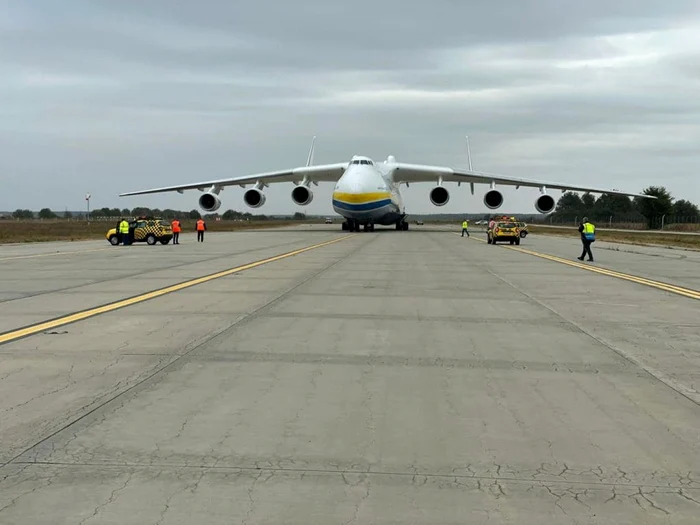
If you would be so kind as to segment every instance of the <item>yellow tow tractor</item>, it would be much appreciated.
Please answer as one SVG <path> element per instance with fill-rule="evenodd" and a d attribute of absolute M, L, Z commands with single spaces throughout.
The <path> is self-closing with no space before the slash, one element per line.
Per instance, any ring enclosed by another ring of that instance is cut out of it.
<path fill-rule="evenodd" d="M 169 222 L 158 218 L 148 217 L 141 217 L 129 221 L 129 229 L 131 242 L 145 242 L 149 245 L 154 245 L 158 242 L 164 245 L 169 243 L 173 236 L 172 228 Z M 119 241 L 116 228 L 111 228 L 106 234 L 106 239 L 113 245 L 118 245 Z"/>

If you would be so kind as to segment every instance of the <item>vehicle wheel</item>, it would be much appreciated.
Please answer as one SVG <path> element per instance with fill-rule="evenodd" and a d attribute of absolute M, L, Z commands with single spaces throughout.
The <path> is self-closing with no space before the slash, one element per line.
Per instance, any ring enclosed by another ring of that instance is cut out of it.
<path fill-rule="evenodd" d="M 514 240 L 511 239 L 510 241 L 510 245 L 513 245 L 514 244 Z"/>
<path fill-rule="evenodd" d="M 119 241 L 118 237 L 116 235 L 112 235 L 109 239 L 110 244 L 114 246 L 118 245 Z"/>
<path fill-rule="evenodd" d="M 160 244 L 166 245 L 170 243 L 170 239 L 164 239 L 160 241 L 162 243 Z"/>
<path fill-rule="evenodd" d="M 519 246 L 520 244 L 520 239 L 516 239 L 515 244 Z"/>
<path fill-rule="evenodd" d="M 146 239 L 147 244 L 150 245 L 155 245 L 157 241 L 156 242 L 156 238 L 153 234 L 149 234 Z"/>
<path fill-rule="evenodd" d="M 525 238 L 527 234 L 527 232 L 523 231 L 522 232 L 521 230 L 520 235 L 521 238 Z"/>

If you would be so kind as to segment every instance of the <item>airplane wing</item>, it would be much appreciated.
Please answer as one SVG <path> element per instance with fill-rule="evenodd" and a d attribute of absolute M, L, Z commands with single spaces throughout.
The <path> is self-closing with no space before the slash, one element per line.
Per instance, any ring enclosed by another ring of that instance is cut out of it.
<path fill-rule="evenodd" d="M 564 191 L 578 191 L 594 193 L 602 193 L 622 195 L 636 197 L 653 198 L 657 197 L 643 194 L 623 192 L 618 190 L 589 187 L 584 185 L 573 185 L 529 179 L 518 178 L 469 170 L 454 169 L 446 167 L 401 163 L 395 163 L 391 166 L 393 170 L 393 178 L 395 182 L 415 183 L 422 182 L 438 182 L 441 177 L 444 182 L 455 182 L 488 184 L 492 183 L 518 187 L 522 186 L 552 189 L 558 189 Z"/>
<path fill-rule="evenodd" d="M 255 174 L 234 178 L 205 181 L 191 183 L 122 193 L 118 196 L 126 196 L 168 192 L 176 191 L 181 193 L 185 191 L 194 189 L 207 190 L 213 187 L 219 188 L 237 185 L 242 187 L 248 184 L 254 184 L 258 182 L 265 184 L 287 182 L 300 182 L 306 178 L 309 182 L 335 182 L 341 177 L 348 164 L 347 162 L 331 164 L 306 166 L 285 170 Z"/>

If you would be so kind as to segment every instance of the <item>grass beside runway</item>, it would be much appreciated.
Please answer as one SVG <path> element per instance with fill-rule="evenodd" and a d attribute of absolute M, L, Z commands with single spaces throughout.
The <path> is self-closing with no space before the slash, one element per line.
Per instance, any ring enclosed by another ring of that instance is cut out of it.
<path fill-rule="evenodd" d="M 618 243 L 645 246 L 654 246 L 677 247 L 700 249 L 700 235 L 691 235 L 675 234 L 668 232 L 658 234 L 645 232 L 633 233 L 629 233 L 614 231 L 608 231 L 596 229 L 596 239 L 600 241 L 614 242 Z M 580 235 L 577 229 L 570 229 L 570 230 L 550 228 L 539 228 L 535 225 L 529 225 L 529 230 L 531 233 L 561 237 L 567 237 L 578 240 L 580 239 Z"/>
<path fill-rule="evenodd" d="M 59 241 L 106 240 L 106 232 L 117 225 L 118 217 L 111 221 L 92 221 L 88 222 L 84 220 L 0 220 L 0 244 Z M 228 232 L 252 229 L 273 228 L 300 224 L 302 221 L 264 220 L 246 222 L 206 220 L 208 232 Z M 183 233 L 195 233 L 195 220 L 181 221 Z"/>

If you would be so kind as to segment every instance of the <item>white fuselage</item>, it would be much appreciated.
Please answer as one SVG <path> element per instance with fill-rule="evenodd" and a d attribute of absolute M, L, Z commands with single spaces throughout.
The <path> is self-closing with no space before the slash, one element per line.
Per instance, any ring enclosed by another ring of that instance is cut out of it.
<path fill-rule="evenodd" d="M 334 211 L 348 220 L 356 221 L 362 224 L 373 224 L 388 225 L 397 223 L 404 216 L 404 206 L 398 187 L 393 181 L 389 170 L 382 170 L 383 166 L 372 164 L 367 160 L 362 159 L 362 164 L 351 163 L 336 184 L 333 192 L 332 203 Z"/>

